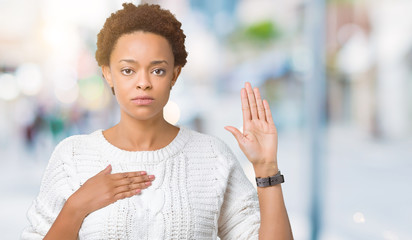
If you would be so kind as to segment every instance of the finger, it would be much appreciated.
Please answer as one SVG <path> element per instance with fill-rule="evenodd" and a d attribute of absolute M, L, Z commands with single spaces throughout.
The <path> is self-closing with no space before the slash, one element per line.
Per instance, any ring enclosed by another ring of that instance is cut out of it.
<path fill-rule="evenodd" d="M 134 172 L 127 172 L 112 174 L 112 179 L 115 180 L 124 179 L 122 178 L 136 177 L 148 174 L 144 171 L 136 171 Z"/>
<path fill-rule="evenodd" d="M 125 192 L 131 191 L 139 189 L 145 189 L 152 185 L 152 183 L 150 182 L 145 182 L 143 183 L 139 183 L 124 185 L 117 187 L 114 189 L 114 193 L 115 195 L 120 193 Z"/>
<path fill-rule="evenodd" d="M 97 175 L 106 175 L 110 174 L 112 170 L 112 166 L 109 164 L 106 168 L 99 172 Z"/>
<path fill-rule="evenodd" d="M 267 101 L 268 100 L 263 100 L 264 110 L 265 108 L 266 120 L 269 123 L 275 124 L 274 123 L 271 112 L 269 105 Z"/>
<path fill-rule="evenodd" d="M 116 181 L 112 184 L 116 187 L 120 186 L 125 185 L 136 183 L 140 183 L 149 182 L 153 181 L 155 179 L 154 175 L 142 175 L 144 176 L 129 177 L 116 180 L 113 181 Z"/>
<path fill-rule="evenodd" d="M 257 87 L 254 88 L 255 98 L 257 105 L 258 116 L 260 120 L 266 120 L 265 111 L 259 90 Z"/>
<path fill-rule="evenodd" d="M 241 102 L 242 106 L 243 122 L 243 128 L 245 128 L 245 123 L 246 123 L 251 120 L 251 114 L 249 105 L 246 91 L 243 87 L 241 90 Z"/>
<path fill-rule="evenodd" d="M 226 126 L 225 129 L 230 132 L 231 132 L 238 142 L 240 145 L 241 140 L 243 139 L 243 135 L 237 128 L 230 126 Z"/>
<path fill-rule="evenodd" d="M 257 106 L 253 90 L 251 85 L 248 81 L 247 83 L 246 81 L 245 86 L 247 94 L 247 96 L 250 108 L 251 116 L 251 120 L 256 119 L 258 118 L 257 111 Z"/>
<path fill-rule="evenodd" d="M 115 201 L 126 198 L 131 197 L 142 192 L 141 191 L 140 189 L 135 189 L 137 190 L 126 191 L 128 192 L 122 192 L 115 195 L 114 198 Z"/>

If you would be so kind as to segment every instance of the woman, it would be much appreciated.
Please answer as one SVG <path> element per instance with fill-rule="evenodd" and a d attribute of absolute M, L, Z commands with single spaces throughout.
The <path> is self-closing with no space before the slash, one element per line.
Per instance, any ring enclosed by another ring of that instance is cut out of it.
<path fill-rule="evenodd" d="M 170 92 L 186 62 L 185 39 L 181 25 L 170 12 L 155 5 L 143 5 L 123 4 L 124 8 L 111 15 L 98 35 L 96 59 L 120 106 L 121 118 L 118 124 L 104 131 L 99 130 L 87 135 L 72 136 L 62 141 L 55 149 L 43 177 L 40 192 L 27 214 L 31 225 L 21 234 L 24 239 L 208 239 L 293 239 L 285 207 L 280 184 L 271 183 L 269 187 L 259 187 L 257 195 L 229 148 L 219 139 L 184 128 L 171 125 L 163 118 L 163 108 L 167 103 Z M 257 177 L 264 178 L 271 176 L 281 180 L 277 165 L 277 133 L 267 101 L 262 101 L 258 90 L 247 83 L 241 91 L 241 96 L 244 124 L 244 133 L 233 127 L 226 127 L 236 138 L 242 150 L 253 165 Z"/>

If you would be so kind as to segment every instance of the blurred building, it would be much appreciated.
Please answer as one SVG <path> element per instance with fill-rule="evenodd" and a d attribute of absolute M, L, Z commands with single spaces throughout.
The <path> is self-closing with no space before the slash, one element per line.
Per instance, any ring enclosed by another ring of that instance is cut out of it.
<path fill-rule="evenodd" d="M 323 26 L 325 31 L 326 115 L 325 129 L 327 137 L 323 143 L 326 174 L 322 233 L 323 239 L 407 239 L 412 237 L 407 225 L 412 209 L 406 204 L 412 197 L 403 183 L 412 180 L 406 170 L 410 168 L 412 129 L 412 31 L 412 2 L 407 0 L 356 1 L 352 0 L 325 0 L 326 19 Z M 246 80 L 261 88 L 263 96 L 269 101 L 279 133 L 279 156 L 282 172 L 286 172 L 285 196 L 296 239 L 309 239 L 311 225 L 308 205 L 310 170 L 307 137 L 308 123 L 306 93 L 308 83 L 307 75 L 313 67 L 308 39 L 312 33 L 307 31 L 308 21 L 317 16 L 308 16 L 308 8 L 314 1 L 293 0 L 287 1 L 259 0 L 214 0 L 208 1 L 188 0 L 154 1 L 141 2 L 158 3 L 172 11 L 183 24 L 189 56 L 188 62 L 172 92 L 165 114 L 169 121 L 220 137 L 231 146 L 251 180 L 253 176 L 250 165 L 242 154 L 232 136 L 222 128 L 227 125 L 242 126 L 239 92 Z M 0 220 L 6 239 L 12 239 L 26 223 L 24 213 L 37 192 L 42 172 L 55 145 L 66 136 L 90 132 L 99 128 L 108 128 L 119 120 L 117 104 L 105 82 L 94 58 L 96 35 L 111 12 L 121 9 L 122 0 L 63 1 L 59 0 L 2 0 L 0 6 L 0 166 L 7 171 L 2 176 L 0 206 L 5 214 Z M 386 168 L 397 175 L 385 182 L 380 177 L 387 174 Z M 401 206 L 403 211 L 383 211 L 381 206 L 392 207 Z M 380 186 L 390 194 L 380 195 Z"/>

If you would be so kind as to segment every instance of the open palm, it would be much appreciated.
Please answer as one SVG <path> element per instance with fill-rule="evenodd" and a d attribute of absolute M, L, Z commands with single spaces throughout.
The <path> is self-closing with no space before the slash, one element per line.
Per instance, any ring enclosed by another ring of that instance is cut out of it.
<path fill-rule="evenodd" d="M 277 130 L 273 121 L 269 105 L 267 101 L 261 99 L 260 93 L 258 88 L 252 89 L 251 84 L 247 82 L 241 92 L 241 98 L 243 117 L 243 133 L 233 126 L 228 126 L 224 128 L 231 132 L 237 140 L 242 151 L 253 165 L 257 165 L 271 163 L 275 163 L 277 166 L 277 161 L 276 157 L 277 153 Z"/>

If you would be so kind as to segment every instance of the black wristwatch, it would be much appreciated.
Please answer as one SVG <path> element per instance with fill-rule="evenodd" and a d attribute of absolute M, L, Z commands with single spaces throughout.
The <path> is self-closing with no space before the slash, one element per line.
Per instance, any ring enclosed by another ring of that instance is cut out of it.
<path fill-rule="evenodd" d="M 262 178 L 256 177 L 256 181 L 257 187 L 267 187 L 276 185 L 284 182 L 284 176 L 280 174 L 282 173 L 279 170 L 278 173 L 275 175 L 270 177 L 264 178 Z"/>

